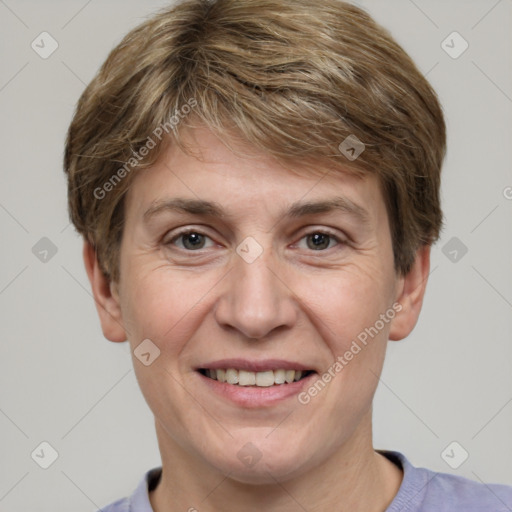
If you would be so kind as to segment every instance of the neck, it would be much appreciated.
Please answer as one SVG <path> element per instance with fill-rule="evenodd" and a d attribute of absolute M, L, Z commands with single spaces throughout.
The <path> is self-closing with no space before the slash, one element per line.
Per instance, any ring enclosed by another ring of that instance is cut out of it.
<path fill-rule="evenodd" d="M 375 452 L 372 446 L 371 415 L 368 422 L 346 443 L 319 466 L 292 479 L 279 481 L 271 484 L 252 484 L 242 483 L 208 467 L 172 440 L 156 421 L 156 427 L 162 458 L 162 476 L 156 489 L 149 494 L 153 512 L 172 512 L 183 511 L 214 512 L 232 510 L 242 510 L 252 512 L 268 509 L 277 512 L 294 512 L 298 510 L 319 511 L 329 510 L 359 512 L 384 512 L 398 491 L 402 480 L 402 471 L 385 457 Z"/>

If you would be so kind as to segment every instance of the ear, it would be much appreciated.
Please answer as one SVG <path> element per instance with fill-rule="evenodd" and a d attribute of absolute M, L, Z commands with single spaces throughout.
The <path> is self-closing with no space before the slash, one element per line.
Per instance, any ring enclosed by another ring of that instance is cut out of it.
<path fill-rule="evenodd" d="M 398 281 L 397 292 L 395 302 L 400 304 L 402 309 L 398 311 L 391 323 L 389 334 L 389 339 L 395 341 L 400 340 L 408 336 L 416 325 L 421 309 L 430 269 L 430 247 L 426 245 L 417 250 L 415 260 L 411 269 L 405 276 L 401 276 Z"/>
<path fill-rule="evenodd" d="M 91 286 L 103 333 L 108 340 L 115 342 L 122 342 L 127 340 L 126 332 L 123 326 L 121 310 L 116 285 L 109 278 L 105 276 L 98 262 L 95 249 L 88 241 L 84 240 L 83 257 L 86 270 Z"/>

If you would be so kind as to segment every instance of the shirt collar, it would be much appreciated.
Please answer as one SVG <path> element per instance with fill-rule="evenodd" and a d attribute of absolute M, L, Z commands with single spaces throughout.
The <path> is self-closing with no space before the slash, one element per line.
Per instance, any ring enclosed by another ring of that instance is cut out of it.
<path fill-rule="evenodd" d="M 385 512 L 404 512 L 408 510 L 422 502 L 429 480 L 427 472 L 423 472 L 413 466 L 404 455 L 396 451 L 380 450 L 375 450 L 402 469 L 404 473 L 402 482 L 398 492 L 390 505 Z M 162 472 L 162 467 L 155 467 L 148 471 L 144 476 L 131 496 L 129 502 L 129 512 L 154 512 L 151 506 L 149 496 L 149 492 L 155 489 L 160 480 Z M 435 472 L 431 474 L 435 477 Z"/>
<path fill-rule="evenodd" d="M 162 471 L 162 467 L 155 467 L 147 472 L 144 477 L 140 482 L 132 495 L 131 495 L 129 503 L 129 512 L 154 512 L 151 506 L 149 496 L 149 492 L 156 488 L 161 476 Z"/>

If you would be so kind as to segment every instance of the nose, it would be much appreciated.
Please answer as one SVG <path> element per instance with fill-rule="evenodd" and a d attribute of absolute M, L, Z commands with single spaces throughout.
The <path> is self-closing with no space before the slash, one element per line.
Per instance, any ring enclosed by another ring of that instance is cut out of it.
<path fill-rule="evenodd" d="M 285 282 L 284 276 L 279 275 L 279 265 L 273 264 L 271 255 L 264 257 L 266 250 L 262 255 L 250 264 L 235 254 L 234 268 L 227 275 L 215 308 L 215 319 L 222 327 L 235 329 L 249 339 L 259 339 L 270 336 L 270 334 L 293 326 L 297 319 L 298 313 L 297 305 L 292 292 Z"/>

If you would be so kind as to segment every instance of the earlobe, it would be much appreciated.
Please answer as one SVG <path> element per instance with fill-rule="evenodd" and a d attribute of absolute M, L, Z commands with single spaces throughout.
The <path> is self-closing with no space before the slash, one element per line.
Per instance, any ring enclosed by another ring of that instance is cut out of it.
<path fill-rule="evenodd" d="M 91 286 L 103 333 L 108 340 L 115 342 L 122 342 L 127 340 L 126 333 L 123 324 L 119 298 L 115 284 L 110 281 L 104 274 L 98 262 L 95 249 L 88 241 L 84 240 L 83 253 L 84 264 Z"/>
<path fill-rule="evenodd" d="M 392 321 L 390 326 L 389 337 L 390 340 L 397 341 L 407 337 L 416 325 L 421 309 L 428 279 L 430 267 L 430 246 L 422 246 L 417 250 L 415 261 L 410 271 L 404 276 L 400 278 L 397 290 L 396 302 L 401 305 L 401 309 Z"/>

